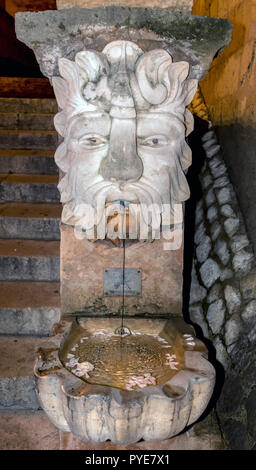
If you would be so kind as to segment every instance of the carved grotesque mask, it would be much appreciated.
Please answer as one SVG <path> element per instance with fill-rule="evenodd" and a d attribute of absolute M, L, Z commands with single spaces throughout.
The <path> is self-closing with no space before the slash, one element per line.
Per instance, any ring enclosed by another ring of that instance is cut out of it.
<path fill-rule="evenodd" d="M 169 205 L 171 214 L 175 203 L 180 203 L 189 198 L 189 189 L 184 172 L 191 164 L 191 151 L 184 138 L 193 130 L 193 117 L 186 107 L 192 99 L 197 87 L 197 80 L 188 80 L 189 65 L 186 61 L 173 63 L 171 57 L 165 50 L 155 50 L 145 53 L 134 43 L 127 41 L 115 41 L 106 46 L 102 53 L 85 50 L 77 53 L 74 62 L 63 58 L 59 60 L 60 77 L 53 77 L 54 89 L 59 106 L 63 110 L 55 116 L 55 128 L 64 139 L 56 151 L 55 159 L 63 174 L 58 187 L 61 194 L 61 201 L 64 205 L 62 222 L 72 225 L 79 224 L 90 207 L 97 209 L 98 221 L 109 203 L 119 200 L 137 204 L 144 209 L 155 204 L 162 213 L 163 205 Z"/>

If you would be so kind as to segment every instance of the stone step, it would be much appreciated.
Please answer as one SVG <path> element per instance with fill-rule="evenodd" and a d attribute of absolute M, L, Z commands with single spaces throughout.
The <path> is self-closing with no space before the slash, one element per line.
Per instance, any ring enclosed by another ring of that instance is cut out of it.
<path fill-rule="evenodd" d="M 20 240 L 6 240 L 2 239 L 0 242 L 0 281 L 50 281 L 59 282 L 59 242 L 55 241 Z"/>
<path fill-rule="evenodd" d="M 56 131 L 34 130 L 6 130 L 0 130 L 0 148 L 5 149 L 40 149 L 55 150 L 58 143 L 58 139 Z"/>
<path fill-rule="evenodd" d="M 59 193 L 57 187 L 58 179 L 58 175 L 39 175 L 35 174 L 31 175 L 21 174 L 0 174 L 0 203 L 9 202 L 13 202 L 15 201 L 20 202 L 43 203 L 58 203 L 60 199 Z"/>
<path fill-rule="evenodd" d="M 225 446 L 222 440 L 216 419 L 213 413 L 202 421 L 197 423 L 187 431 L 173 438 L 160 441 L 155 441 L 151 442 L 142 440 L 136 443 L 125 446 L 114 444 L 110 441 L 100 443 L 90 442 L 84 442 L 75 437 L 72 433 L 60 431 L 51 423 L 43 410 L 23 410 L 7 409 L 0 412 L 1 446 L 1 450 L 64 450 L 83 451 L 83 457 L 87 456 L 92 457 L 92 453 L 97 452 L 96 456 L 105 455 L 114 455 L 116 451 L 137 451 L 148 454 L 149 453 L 159 455 L 159 462 L 160 464 L 161 451 L 167 451 L 168 455 L 171 451 L 178 450 L 182 451 L 193 450 L 228 450 Z M 66 454 L 57 453 L 58 463 L 60 465 L 60 457 L 65 459 Z M 11 455 L 17 458 L 15 452 L 8 455 L 9 463 Z M 165 456 L 162 462 L 166 462 Z M 190 454 L 188 459 L 192 460 Z M 146 464 L 149 460 L 147 457 Z"/>
<path fill-rule="evenodd" d="M 6 282 L 0 282 L 0 335 L 19 335 L 46 336 L 50 335 L 54 324 L 60 320 L 60 310 L 59 283 L 53 282 Z"/>
<path fill-rule="evenodd" d="M 60 440 L 59 431 L 49 420 L 46 414 L 41 410 L 11 410 L 1 410 L 0 417 L 1 439 L 1 450 L 24 450 L 60 450 Z"/>
<path fill-rule="evenodd" d="M 41 150 L 6 149 L 0 149 L 0 173 L 35 174 L 58 174 L 58 168 L 54 160 L 54 151 L 50 151 L 41 149 Z"/>
<path fill-rule="evenodd" d="M 60 240 L 60 232 L 59 225 L 62 207 L 62 204 L 42 204 L 20 203 L 9 203 L 5 204 L 0 204 L 0 238 L 9 239 L 18 239 L 49 240 Z"/>
<path fill-rule="evenodd" d="M 0 409 L 26 409 L 37 410 L 40 408 L 35 389 L 35 382 L 33 372 L 36 354 L 35 353 L 36 349 L 40 346 L 40 338 L 31 338 L 11 336 L 7 337 L 3 336 L 0 339 L 0 353 L 1 357 L 0 366 Z"/>
<path fill-rule="evenodd" d="M 27 113 L 34 114 L 32 113 L 45 114 L 56 114 L 58 111 L 58 107 L 55 99 L 48 98 L 44 99 L 32 98 L 0 98 L 0 113 Z"/>
<path fill-rule="evenodd" d="M 31 130 L 55 130 L 53 120 L 54 114 L 40 114 L 18 113 L 0 113 L 0 129 L 26 130 L 30 129 Z"/>

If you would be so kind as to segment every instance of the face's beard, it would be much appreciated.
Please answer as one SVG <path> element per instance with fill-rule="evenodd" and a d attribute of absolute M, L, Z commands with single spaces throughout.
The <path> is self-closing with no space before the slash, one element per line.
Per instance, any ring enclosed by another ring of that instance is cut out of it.
<path fill-rule="evenodd" d="M 156 175 L 153 182 L 144 175 L 137 181 L 129 183 L 120 183 L 108 181 L 102 179 L 90 184 L 83 183 L 77 169 L 73 168 L 69 174 L 67 174 L 66 187 L 63 188 L 66 193 L 72 195 L 63 208 L 62 221 L 70 225 L 77 225 L 84 226 L 86 222 L 86 229 L 92 229 L 106 219 L 109 214 L 109 206 L 113 205 L 117 201 L 123 201 L 128 205 L 129 203 L 137 205 L 137 213 L 146 226 L 154 226 L 154 221 L 158 221 L 163 211 L 163 204 L 167 204 L 171 214 L 173 214 L 174 203 L 179 203 L 189 198 L 189 188 L 184 174 L 178 161 L 175 166 L 171 169 L 167 166 L 161 168 L 161 176 Z M 157 187 L 161 189 L 161 194 Z"/>

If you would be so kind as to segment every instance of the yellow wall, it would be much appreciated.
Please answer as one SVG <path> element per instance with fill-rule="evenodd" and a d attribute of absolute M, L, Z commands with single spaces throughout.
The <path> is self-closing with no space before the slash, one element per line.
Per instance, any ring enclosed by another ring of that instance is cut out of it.
<path fill-rule="evenodd" d="M 252 122 L 256 127 L 256 115 L 255 111 L 256 93 L 256 0 L 194 0 L 193 13 L 204 16 L 215 16 L 228 19 L 233 23 L 233 38 L 229 47 L 218 57 L 214 61 L 210 71 L 206 77 L 201 83 L 201 88 L 210 112 L 211 117 L 216 125 L 228 124 L 237 121 L 244 123 Z"/>
<path fill-rule="evenodd" d="M 206 77 L 201 83 L 201 89 L 209 111 L 210 117 L 217 130 L 224 153 L 224 157 L 229 169 L 230 176 L 237 194 L 251 240 L 256 254 L 256 103 L 256 0 L 194 0 L 193 13 L 204 16 L 216 16 L 230 20 L 234 25 L 232 42 L 226 50 L 213 61 L 210 71 Z"/>

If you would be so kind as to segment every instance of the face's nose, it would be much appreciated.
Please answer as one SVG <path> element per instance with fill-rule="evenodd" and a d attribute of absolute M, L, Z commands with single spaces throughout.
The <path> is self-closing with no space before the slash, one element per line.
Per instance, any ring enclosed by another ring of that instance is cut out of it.
<path fill-rule="evenodd" d="M 104 179 L 120 182 L 129 182 L 138 180 L 142 176 L 143 170 L 143 162 L 137 154 L 136 147 L 136 119 L 124 119 L 112 118 L 112 124 L 111 129 L 108 155 L 102 161 L 100 169 L 100 172 Z"/>

